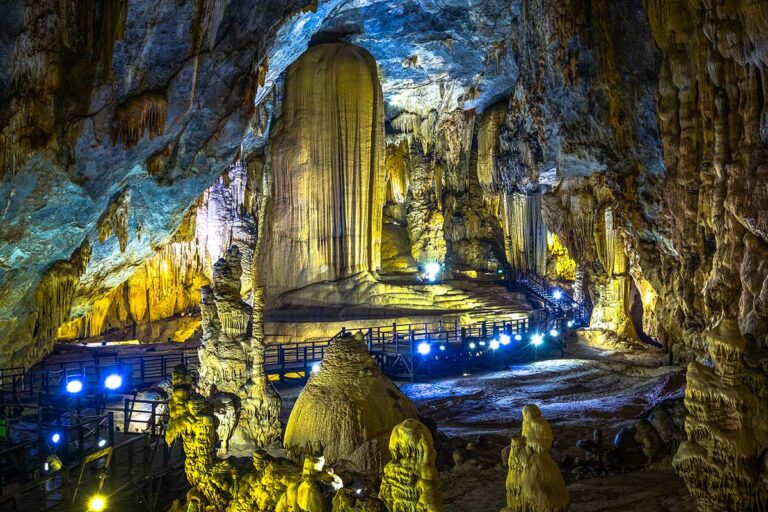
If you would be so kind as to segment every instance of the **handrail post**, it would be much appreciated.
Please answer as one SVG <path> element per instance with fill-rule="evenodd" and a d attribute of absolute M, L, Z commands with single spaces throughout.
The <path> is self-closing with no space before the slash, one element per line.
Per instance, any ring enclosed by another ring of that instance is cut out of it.
<path fill-rule="evenodd" d="M 372 352 L 373 336 L 373 329 L 369 327 L 367 334 L 368 349 L 369 353 Z"/>

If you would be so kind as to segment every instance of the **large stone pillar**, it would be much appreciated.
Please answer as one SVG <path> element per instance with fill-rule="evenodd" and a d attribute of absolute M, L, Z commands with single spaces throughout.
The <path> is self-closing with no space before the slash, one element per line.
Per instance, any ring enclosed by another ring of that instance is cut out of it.
<path fill-rule="evenodd" d="M 270 136 L 270 149 L 274 188 L 269 237 L 265 248 L 264 287 L 269 297 L 317 282 L 337 279 L 360 272 L 376 270 L 380 267 L 380 247 L 385 186 L 383 106 L 375 59 L 364 50 L 347 44 L 335 43 L 312 47 L 287 69 L 281 115 L 276 120 Z"/>

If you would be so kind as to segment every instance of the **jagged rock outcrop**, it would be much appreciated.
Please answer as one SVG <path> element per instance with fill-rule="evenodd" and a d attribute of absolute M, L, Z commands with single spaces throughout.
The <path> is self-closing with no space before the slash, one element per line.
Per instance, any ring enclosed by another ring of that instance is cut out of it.
<path fill-rule="evenodd" d="M 389 459 L 387 442 L 393 428 L 404 420 L 417 418 L 415 407 L 382 372 L 373 357 L 369 354 L 362 334 L 353 335 L 347 335 L 336 339 L 326 351 L 317 373 L 313 374 L 297 399 L 286 427 L 284 444 L 291 458 L 298 461 L 307 454 L 322 453 L 330 465 L 344 460 L 349 461 L 357 471 L 378 473 Z"/>
<path fill-rule="evenodd" d="M 220 399 L 227 399 L 230 405 L 223 407 L 220 434 L 225 449 L 244 450 L 254 447 L 265 447 L 280 439 L 281 429 L 279 418 L 281 403 L 280 397 L 268 379 L 264 366 L 263 304 L 261 288 L 254 288 L 252 308 L 240 298 L 240 287 L 241 260 L 238 246 L 233 246 L 213 267 L 213 287 L 206 286 L 201 291 L 201 306 L 203 338 L 198 352 L 200 363 L 198 387 L 205 396 L 215 395 Z"/>
<path fill-rule="evenodd" d="M 570 504 L 570 496 L 560 471 L 549 452 L 552 446 L 553 438 L 551 427 L 536 405 L 526 405 L 523 410 L 522 437 L 512 438 L 508 461 L 508 475 L 506 480 L 507 498 L 507 505 L 501 512 L 565 512 Z"/>
<path fill-rule="evenodd" d="M 441 489 L 441 482 L 435 464 L 435 452 L 431 433 L 428 428 L 415 419 L 409 419 L 397 425 L 392 431 L 389 442 L 389 449 L 392 459 L 385 467 L 379 494 L 379 498 L 385 503 L 390 512 L 440 512 L 444 511 Z"/>
<path fill-rule="evenodd" d="M 369 53 L 358 47 L 340 43 L 315 46 L 304 53 L 287 69 L 280 117 L 276 119 L 270 135 L 270 163 L 274 179 L 274 192 L 269 217 L 271 229 L 265 244 L 263 283 L 269 297 L 321 281 L 332 280 L 366 271 L 376 271 L 380 266 L 381 222 L 385 196 L 383 101 L 375 60 Z"/>

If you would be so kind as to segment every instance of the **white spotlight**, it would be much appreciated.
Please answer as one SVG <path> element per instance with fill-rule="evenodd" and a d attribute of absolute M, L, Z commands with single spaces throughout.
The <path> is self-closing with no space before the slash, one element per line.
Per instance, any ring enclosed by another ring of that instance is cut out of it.
<path fill-rule="evenodd" d="M 108 390 L 116 390 L 122 386 L 122 377 L 117 374 L 112 374 L 105 378 L 104 385 Z"/>
<path fill-rule="evenodd" d="M 543 342 L 544 336 L 538 333 L 533 335 L 531 339 L 531 343 L 535 346 L 540 346 Z"/>
<path fill-rule="evenodd" d="M 440 345 L 440 349 L 441 351 L 445 351 L 446 350 L 446 346 L 444 345 Z"/>
<path fill-rule="evenodd" d="M 55 433 L 51 435 L 51 440 L 53 444 L 57 444 L 60 442 L 61 438 L 61 437 L 60 433 Z"/>
<path fill-rule="evenodd" d="M 430 344 L 426 342 L 422 342 L 417 346 L 418 353 L 425 356 L 429 354 L 431 350 L 431 348 Z"/>
<path fill-rule="evenodd" d="M 520 334 L 515 334 L 514 339 L 517 341 L 522 341 L 522 335 Z"/>
<path fill-rule="evenodd" d="M 101 448 L 105 447 L 107 443 L 108 442 L 104 439 L 100 439 L 98 442 L 98 447 Z"/>
<path fill-rule="evenodd" d="M 82 381 L 78 380 L 72 380 L 66 383 L 66 391 L 71 394 L 76 394 L 82 391 L 83 387 Z"/>
<path fill-rule="evenodd" d="M 318 373 L 320 370 L 320 363 L 314 363 L 311 368 L 311 372 L 314 373 Z"/>
<path fill-rule="evenodd" d="M 508 345 L 511 343 L 511 339 L 509 335 L 507 334 L 501 334 L 499 337 L 499 341 L 501 345 Z"/>
<path fill-rule="evenodd" d="M 441 269 L 441 265 L 436 262 L 430 262 L 425 265 L 424 278 L 430 282 L 434 282 L 436 281 Z"/>
<path fill-rule="evenodd" d="M 557 337 L 559 335 L 559 331 L 557 329 L 553 329 L 548 333 L 553 337 Z"/>
<path fill-rule="evenodd" d="M 567 323 L 568 328 L 572 328 L 574 326 L 574 322 L 571 320 L 570 319 Z"/>
<path fill-rule="evenodd" d="M 560 300 L 562 297 L 562 291 L 558 289 L 553 292 L 553 296 L 555 300 Z"/>
<path fill-rule="evenodd" d="M 499 347 L 499 341 L 498 341 L 494 339 L 492 340 L 491 340 L 489 345 L 492 350 L 497 350 Z"/>
<path fill-rule="evenodd" d="M 470 342 L 469 344 L 469 348 L 471 349 L 475 349 L 476 348 L 476 344 L 474 342 Z"/>

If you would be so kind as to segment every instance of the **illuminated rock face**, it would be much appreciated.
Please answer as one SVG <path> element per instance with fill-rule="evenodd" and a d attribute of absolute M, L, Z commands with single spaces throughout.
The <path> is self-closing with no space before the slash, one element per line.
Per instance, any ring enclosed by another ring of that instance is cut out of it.
<path fill-rule="evenodd" d="M 276 120 L 270 136 L 271 171 L 274 177 L 274 194 L 270 211 L 270 230 L 265 246 L 264 285 L 269 297 L 323 280 L 333 280 L 365 271 L 377 270 L 380 266 L 382 212 L 385 196 L 385 181 L 382 94 L 374 60 L 366 51 L 346 44 L 328 44 L 311 48 L 289 67 L 286 74 L 281 113 Z"/>
<path fill-rule="evenodd" d="M 322 453 L 329 465 L 347 459 L 358 471 L 379 473 L 388 459 L 387 441 L 394 426 L 403 421 L 417 416 L 415 408 L 410 401 L 381 371 L 377 363 L 368 352 L 362 334 L 339 338 L 328 348 L 318 371 L 310 379 L 297 399 L 286 427 L 284 444 L 293 460 L 300 460 L 307 454 Z"/>
<path fill-rule="evenodd" d="M 507 505 L 501 512 L 564 512 L 569 508 L 570 497 L 559 469 L 549 453 L 553 439 L 552 430 L 536 405 L 527 405 L 523 410 L 522 438 L 512 438 L 508 461 L 508 475 L 506 480 L 507 498 Z"/>
<path fill-rule="evenodd" d="M 757 445 L 752 421 L 759 423 L 765 420 L 755 416 L 755 397 L 743 381 L 742 357 L 744 349 L 743 338 L 735 321 L 727 319 L 705 334 L 713 369 L 692 361 L 688 366 L 685 405 L 689 412 L 684 424 L 688 440 L 682 442 L 673 460 L 673 466 L 684 479 L 702 511 L 761 510 L 768 495 L 768 488 L 761 479 Z"/>
<path fill-rule="evenodd" d="M 392 431 L 389 442 L 389 448 L 392 459 L 384 468 L 384 474 L 380 488 L 379 497 L 386 505 L 390 512 L 440 512 L 444 511 L 441 490 L 441 482 L 435 464 L 435 452 L 430 431 L 421 423 L 413 418 L 396 425 Z"/>

